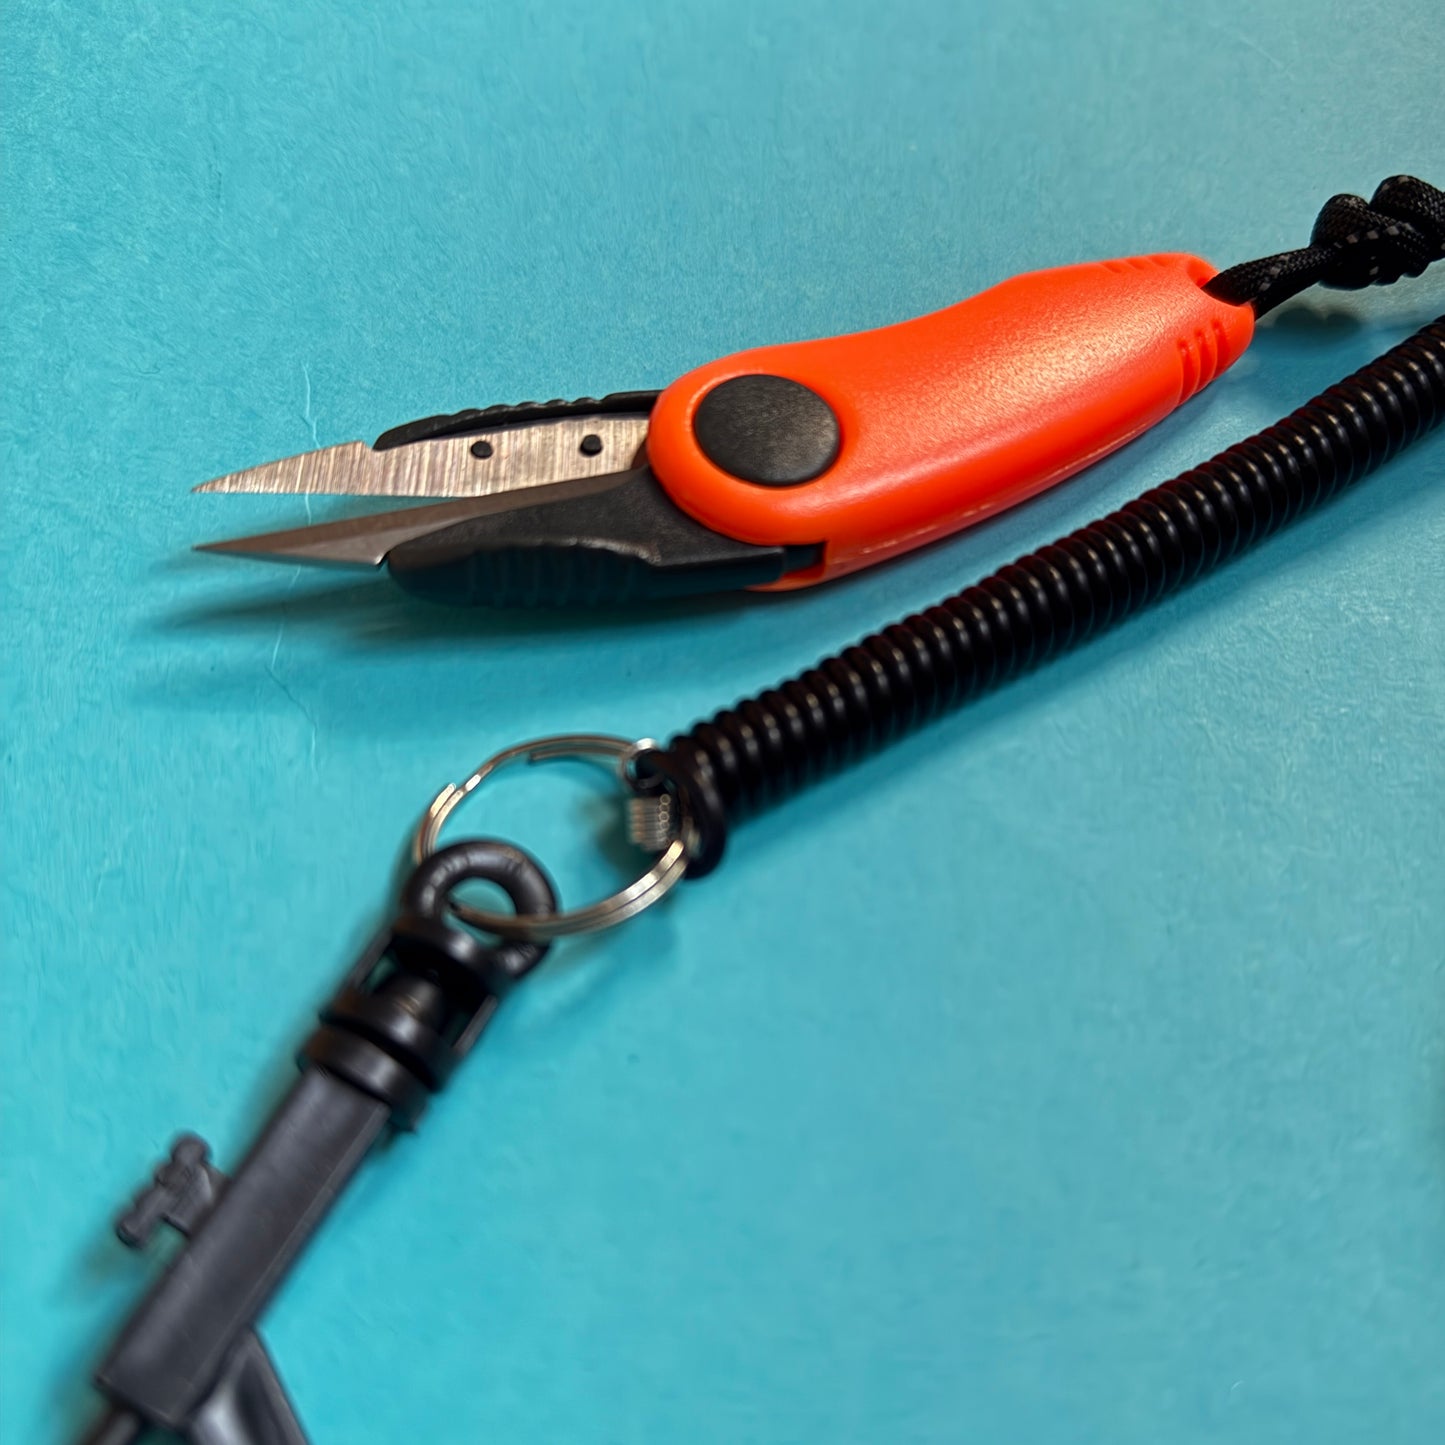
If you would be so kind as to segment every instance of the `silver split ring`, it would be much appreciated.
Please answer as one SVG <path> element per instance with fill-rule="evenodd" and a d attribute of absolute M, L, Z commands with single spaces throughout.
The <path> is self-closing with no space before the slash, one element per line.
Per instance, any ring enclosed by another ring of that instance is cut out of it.
<path fill-rule="evenodd" d="M 635 916 L 665 896 L 685 874 L 688 862 L 690 825 L 684 813 L 677 831 L 646 872 L 608 897 L 582 907 L 546 914 L 505 914 L 454 901 L 450 906 L 457 916 L 472 927 L 505 938 L 539 942 L 606 929 Z M 456 808 L 489 777 L 509 764 L 522 761 L 532 764 L 564 759 L 593 761 L 609 767 L 631 794 L 630 769 L 639 753 L 655 744 L 608 735 L 565 734 L 524 742 L 499 752 L 482 762 L 462 784 L 448 784 L 436 795 L 420 821 L 413 842 L 413 857 L 418 864 L 437 850 L 440 831 Z"/>

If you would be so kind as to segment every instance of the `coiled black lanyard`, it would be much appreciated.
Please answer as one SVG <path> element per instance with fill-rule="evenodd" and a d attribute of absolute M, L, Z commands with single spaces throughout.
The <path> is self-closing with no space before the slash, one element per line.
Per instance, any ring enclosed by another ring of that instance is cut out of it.
<path fill-rule="evenodd" d="M 1135 499 L 1119 510 L 1017 560 L 963 591 L 886 627 L 791 679 L 716 714 L 636 760 L 637 777 L 676 796 L 691 823 L 687 877 L 705 877 L 721 859 L 730 824 L 1090 638 L 1208 573 L 1351 485 L 1437 426 L 1445 414 L 1445 317 L 1441 317 L 1274 425 Z M 1321 211 L 1308 247 L 1233 267 L 1217 275 L 1205 289 L 1235 304 L 1251 303 L 1259 316 L 1313 284 L 1353 289 L 1419 275 L 1433 261 L 1445 258 L 1445 192 L 1409 176 L 1384 181 L 1369 203 L 1356 196 L 1334 196 Z"/>

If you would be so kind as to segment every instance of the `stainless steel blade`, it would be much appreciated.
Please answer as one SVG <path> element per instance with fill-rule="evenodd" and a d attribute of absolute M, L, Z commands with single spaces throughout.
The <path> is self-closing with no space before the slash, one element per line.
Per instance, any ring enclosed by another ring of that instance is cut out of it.
<path fill-rule="evenodd" d="M 193 488 L 197 492 L 468 498 L 480 497 L 618 472 L 639 464 L 647 432 L 647 415 L 626 413 L 567 417 L 514 425 L 460 436 L 428 439 L 377 451 L 359 441 L 305 453 L 226 475 Z"/>
<path fill-rule="evenodd" d="M 551 484 L 533 498 L 520 489 L 459 500 L 372 513 L 359 517 L 198 545 L 194 550 L 248 556 L 268 560 L 303 564 L 380 567 L 390 550 L 406 541 L 471 518 L 507 512 L 518 507 L 582 497 L 609 490 L 631 478 L 631 472 L 616 472 L 605 475 L 571 479 Z"/>

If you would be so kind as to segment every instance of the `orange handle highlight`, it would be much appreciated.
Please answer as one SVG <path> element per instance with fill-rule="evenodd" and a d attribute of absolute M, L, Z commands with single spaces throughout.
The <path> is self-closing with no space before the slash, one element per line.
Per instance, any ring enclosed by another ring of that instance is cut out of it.
<path fill-rule="evenodd" d="M 771 586 L 796 587 L 840 575 L 952 533 L 1063 480 L 1155 424 L 1236 360 L 1252 339 L 1252 308 L 1219 302 L 1199 289 L 1215 270 L 1197 256 L 1167 254 L 1076 265 L 1021 275 L 940 312 L 873 331 L 740 352 L 689 372 L 665 390 L 652 410 L 647 447 L 651 467 L 675 503 L 703 524 L 737 539 L 758 544 L 824 544 L 823 562 Z M 692 422 L 704 397 L 724 380 L 759 374 L 786 378 L 810 388 L 836 416 L 839 444 L 834 461 L 812 480 L 779 486 L 745 481 L 714 464 L 699 444 Z"/>

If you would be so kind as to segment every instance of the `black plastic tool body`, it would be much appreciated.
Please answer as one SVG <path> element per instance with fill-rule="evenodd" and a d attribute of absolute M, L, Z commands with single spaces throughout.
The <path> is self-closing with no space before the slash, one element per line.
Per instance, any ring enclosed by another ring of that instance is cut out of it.
<path fill-rule="evenodd" d="M 467 878 L 499 883 L 521 913 L 553 912 L 556 898 L 544 873 L 527 855 L 505 844 L 474 840 L 439 851 L 414 873 L 402 893 L 403 912 L 363 953 L 325 1009 L 301 1056 L 302 1073 L 231 1178 L 212 1168 L 201 1140 L 185 1135 L 116 1225 L 123 1242 L 139 1247 L 163 1221 L 187 1236 L 185 1244 L 121 1330 L 94 1377 L 111 1408 L 86 1439 L 96 1445 L 124 1445 L 159 1427 L 199 1445 L 304 1445 L 305 1437 L 253 1326 L 278 1285 L 375 1144 L 393 1127 L 409 1128 L 475 1042 L 506 988 L 544 956 L 544 944 L 485 944 L 453 923 L 445 913 L 449 890 Z"/>

